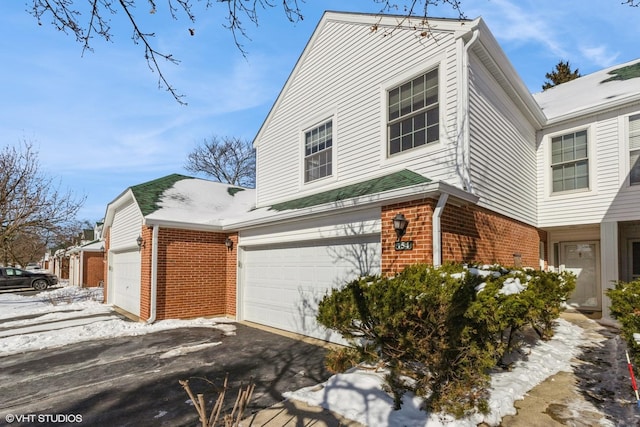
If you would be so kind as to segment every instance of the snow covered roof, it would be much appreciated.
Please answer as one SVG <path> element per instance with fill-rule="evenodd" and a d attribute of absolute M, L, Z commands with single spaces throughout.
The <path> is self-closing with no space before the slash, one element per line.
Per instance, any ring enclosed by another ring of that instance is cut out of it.
<path fill-rule="evenodd" d="M 253 208 L 255 204 L 255 190 L 212 181 L 175 174 L 131 188 L 144 216 L 146 225 L 161 224 L 178 226 L 180 224 L 192 226 L 216 226 L 221 227 L 224 219 L 240 216 Z"/>
<path fill-rule="evenodd" d="M 609 108 L 614 108 L 628 103 L 640 101 L 640 58 L 620 65 L 613 66 L 554 87 L 533 95 L 548 119 L 548 124 L 560 121 L 603 111 Z"/>

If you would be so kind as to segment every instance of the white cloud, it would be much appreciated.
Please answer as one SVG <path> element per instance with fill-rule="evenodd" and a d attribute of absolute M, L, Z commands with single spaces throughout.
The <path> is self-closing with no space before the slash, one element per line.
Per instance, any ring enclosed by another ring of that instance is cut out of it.
<path fill-rule="evenodd" d="M 613 52 L 607 47 L 603 45 L 598 46 L 590 47 L 580 47 L 579 50 L 582 55 L 590 62 L 595 64 L 601 68 L 605 68 L 615 64 L 620 55 L 620 52 Z"/>

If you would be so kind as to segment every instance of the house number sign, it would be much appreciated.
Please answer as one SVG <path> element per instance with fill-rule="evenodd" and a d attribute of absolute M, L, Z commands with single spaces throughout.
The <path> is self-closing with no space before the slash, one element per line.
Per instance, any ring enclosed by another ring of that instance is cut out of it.
<path fill-rule="evenodd" d="M 395 242 L 395 250 L 398 251 L 413 250 L 413 241 L 397 241 L 399 242 Z"/>

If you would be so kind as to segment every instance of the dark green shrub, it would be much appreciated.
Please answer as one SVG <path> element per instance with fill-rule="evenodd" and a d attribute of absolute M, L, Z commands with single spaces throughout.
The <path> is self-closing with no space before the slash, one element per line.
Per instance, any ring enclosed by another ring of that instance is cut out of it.
<path fill-rule="evenodd" d="M 355 353 L 360 355 L 360 361 L 380 361 L 387 368 L 386 387 L 393 394 L 396 407 L 400 405 L 402 395 L 407 389 L 424 398 L 428 409 L 445 412 L 460 417 L 474 410 L 487 411 L 489 372 L 512 346 L 514 333 L 529 324 L 535 327 L 544 338 L 552 334 L 552 321 L 560 312 L 561 304 L 572 290 L 573 283 L 570 276 L 538 271 L 519 271 L 511 273 L 496 265 L 493 272 L 479 272 L 462 265 L 449 264 L 438 269 L 424 264 L 410 266 L 393 278 L 368 277 L 352 281 L 340 289 L 335 289 L 320 302 L 317 319 L 321 324 L 337 331 L 350 342 L 358 351 L 331 355 L 329 361 L 334 367 L 353 365 Z"/>
<path fill-rule="evenodd" d="M 613 288 L 606 291 L 607 296 L 611 299 L 610 314 L 621 324 L 621 333 L 633 357 L 635 366 L 640 366 L 640 346 L 634 338 L 633 333 L 640 333 L 640 280 L 636 280 L 631 282 L 617 282 Z"/>

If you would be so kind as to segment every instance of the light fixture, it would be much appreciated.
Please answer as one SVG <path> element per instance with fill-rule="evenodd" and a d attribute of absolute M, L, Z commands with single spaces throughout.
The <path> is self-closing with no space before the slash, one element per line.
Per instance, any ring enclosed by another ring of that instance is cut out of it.
<path fill-rule="evenodd" d="M 232 250 L 233 246 L 233 241 L 228 237 L 227 236 L 224 243 L 228 250 Z"/>
<path fill-rule="evenodd" d="M 137 245 L 139 249 L 139 250 L 144 247 L 144 242 L 143 238 L 139 235 L 136 240 Z"/>
<path fill-rule="evenodd" d="M 397 236 L 397 241 L 401 241 L 402 236 L 404 236 L 409 221 L 405 218 L 403 214 L 399 213 L 393 219 L 393 226 Z"/>

